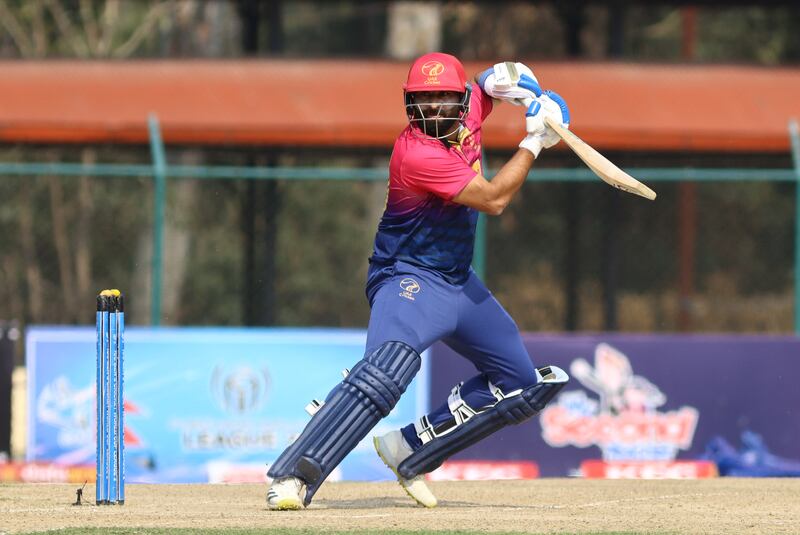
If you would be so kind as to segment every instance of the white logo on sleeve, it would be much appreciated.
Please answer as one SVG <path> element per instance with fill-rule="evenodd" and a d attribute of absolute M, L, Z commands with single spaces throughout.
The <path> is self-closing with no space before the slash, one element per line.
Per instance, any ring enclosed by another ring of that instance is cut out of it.
<path fill-rule="evenodd" d="M 420 291 L 420 285 L 415 279 L 411 278 L 405 278 L 400 281 L 400 286 L 403 291 L 399 293 L 400 296 L 413 301 L 415 300 L 414 295 Z"/>

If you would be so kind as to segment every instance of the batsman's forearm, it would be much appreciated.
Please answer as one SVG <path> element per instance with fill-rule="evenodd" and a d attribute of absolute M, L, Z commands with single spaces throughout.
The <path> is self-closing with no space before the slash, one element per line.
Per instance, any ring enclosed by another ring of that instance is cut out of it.
<path fill-rule="evenodd" d="M 496 197 L 503 209 L 507 206 L 523 184 L 529 172 L 533 165 L 535 158 L 531 152 L 525 149 L 519 149 L 515 155 L 504 165 L 491 181 L 492 188 L 495 190 Z"/>

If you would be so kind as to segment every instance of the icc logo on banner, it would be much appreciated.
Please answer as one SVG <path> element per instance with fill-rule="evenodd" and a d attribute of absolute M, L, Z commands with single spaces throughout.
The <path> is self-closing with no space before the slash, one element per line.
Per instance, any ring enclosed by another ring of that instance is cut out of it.
<path fill-rule="evenodd" d="M 266 369 L 256 370 L 248 366 L 244 365 L 229 369 L 221 365 L 216 365 L 213 371 L 210 383 L 211 392 L 218 403 L 225 411 L 240 415 L 258 410 L 264 405 L 271 385 L 271 379 L 269 373 Z"/>
<path fill-rule="evenodd" d="M 684 406 L 675 411 L 659 412 L 658 408 L 666 403 L 666 397 L 658 387 L 645 378 L 634 374 L 628 357 L 608 344 L 599 344 L 595 349 L 594 366 L 584 359 L 576 359 L 570 366 L 571 375 L 600 398 L 595 399 L 588 396 L 586 390 L 573 390 L 564 392 L 542 412 L 540 418 L 544 440 L 552 447 L 574 446 L 579 447 L 599 446 L 606 461 L 625 460 L 674 460 L 679 450 L 686 450 L 691 446 L 699 415 L 696 407 Z"/>

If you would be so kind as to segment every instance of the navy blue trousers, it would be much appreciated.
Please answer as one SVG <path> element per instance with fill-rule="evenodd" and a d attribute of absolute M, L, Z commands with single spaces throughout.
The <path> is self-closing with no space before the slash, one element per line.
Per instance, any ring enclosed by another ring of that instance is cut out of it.
<path fill-rule="evenodd" d="M 476 408 L 494 404 L 497 400 L 489 390 L 488 381 L 505 393 L 537 384 L 536 369 L 524 346 L 516 323 L 473 271 L 464 285 L 452 285 L 434 272 L 398 261 L 394 266 L 371 273 L 367 289 L 371 304 L 371 311 L 366 348 L 367 355 L 387 341 L 402 341 L 421 353 L 435 342 L 440 340 L 472 363 L 478 371 L 477 375 L 465 381 L 461 389 L 461 397 L 471 407 Z M 434 427 L 452 418 L 446 400 L 427 416 Z M 412 423 L 401 430 L 407 440 L 416 450 L 421 444 Z"/>

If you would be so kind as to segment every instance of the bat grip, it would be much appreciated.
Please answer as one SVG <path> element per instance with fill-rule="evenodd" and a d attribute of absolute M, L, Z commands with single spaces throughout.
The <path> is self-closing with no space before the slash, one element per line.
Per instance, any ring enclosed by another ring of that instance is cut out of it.
<path fill-rule="evenodd" d="M 543 120 L 546 125 L 555 130 L 560 136 L 562 134 L 558 131 L 554 125 L 558 124 L 554 120 L 547 116 L 545 116 Z M 522 103 L 527 109 L 534 100 L 534 99 L 529 97 L 521 98 Z"/>

